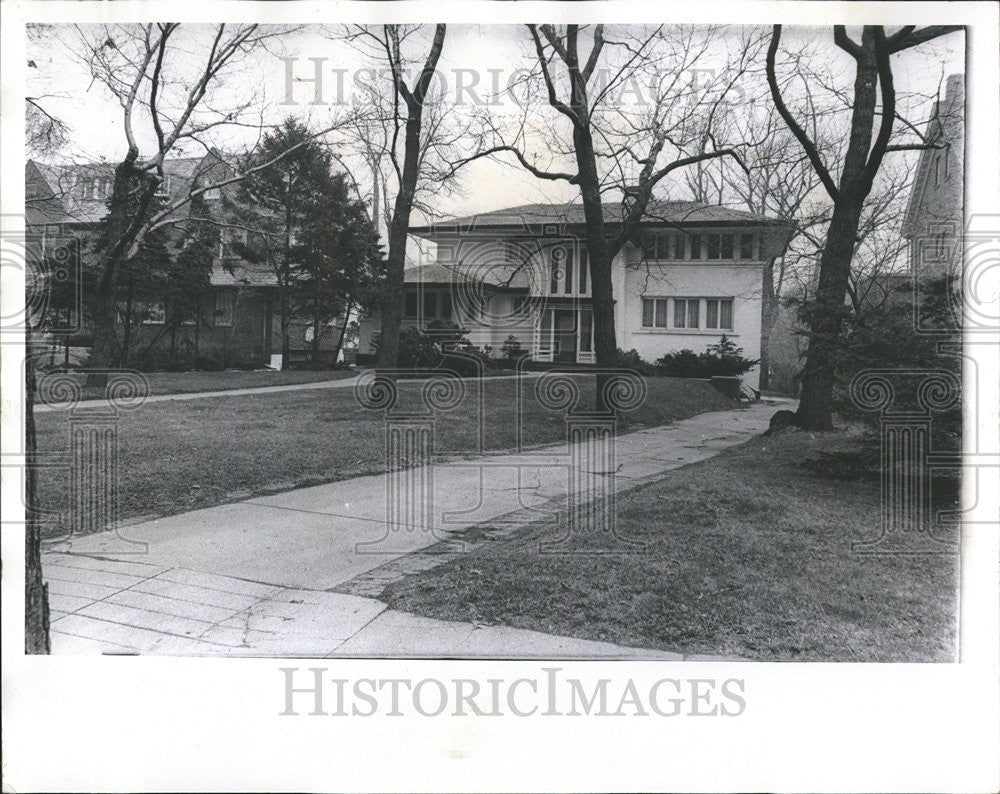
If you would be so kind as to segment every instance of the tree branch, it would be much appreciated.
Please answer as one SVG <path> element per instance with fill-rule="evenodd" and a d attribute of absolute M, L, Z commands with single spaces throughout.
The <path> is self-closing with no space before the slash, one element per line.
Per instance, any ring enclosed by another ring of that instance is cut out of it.
<path fill-rule="evenodd" d="M 767 55 L 766 64 L 767 81 L 769 85 L 772 98 L 779 113 L 789 129 L 800 143 L 805 151 L 812 165 L 831 198 L 835 201 L 839 198 L 839 192 L 815 145 L 791 114 L 784 102 L 777 81 L 775 66 L 775 58 L 780 40 L 781 32 L 781 25 L 774 25 L 772 36 Z"/>

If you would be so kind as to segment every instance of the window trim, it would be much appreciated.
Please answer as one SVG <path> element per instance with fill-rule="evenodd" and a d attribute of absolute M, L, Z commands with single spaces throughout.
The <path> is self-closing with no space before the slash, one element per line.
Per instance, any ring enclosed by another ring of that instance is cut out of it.
<path fill-rule="evenodd" d="M 735 298 L 731 296 L 682 296 L 640 295 L 639 332 L 711 335 L 721 333 L 735 335 Z M 716 326 L 709 327 L 709 302 L 716 302 Z M 723 310 L 722 305 L 727 301 L 729 306 L 730 327 L 722 327 Z M 665 324 L 657 324 L 657 306 L 665 306 Z M 677 325 L 678 318 L 677 312 L 683 304 L 683 325 Z M 697 320 L 697 325 L 690 324 L 692 319 Z M 646 323 L 648 313 L 650 324 Z M 647 302 L 650 306 L 647 313 Z"/>

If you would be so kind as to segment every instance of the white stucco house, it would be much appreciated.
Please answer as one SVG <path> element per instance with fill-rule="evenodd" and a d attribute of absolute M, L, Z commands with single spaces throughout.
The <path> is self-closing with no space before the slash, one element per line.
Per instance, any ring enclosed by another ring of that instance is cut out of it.
<path fill-rule="evenodd" d="M 506 339 L 513 335 L 534 361 L 580 364 L 594 364 L 593 321 L 582 203 L 525 205 L 411 228 L 410 233 L 430 243 L 426 263 L 407 268 L 403 325 L 425 326 L 436 319 L 449 319 L 466 329 L 469 342 L 499 355 Z M 792 233 L 788 226 L 776 220 L 728 208 L 687 201 L 652 202 L 636 239 L 621 250 L 612 263 L 617 344 L 624 350 L 634 349 L 648 362 L 685 347 L 699 353 L 726 334 L 751 358 L 759 357 L 763 266 L 768 260 L 781 255 Z M 362 319 L 359 330 L 359 354 L 372 355 L 380 318 L 375 315 Z M 618 206 L 606 207 L 606 222 L 613 225 Z M 753 370 L 744 381 L 756 388 L 759 375 Z"/>

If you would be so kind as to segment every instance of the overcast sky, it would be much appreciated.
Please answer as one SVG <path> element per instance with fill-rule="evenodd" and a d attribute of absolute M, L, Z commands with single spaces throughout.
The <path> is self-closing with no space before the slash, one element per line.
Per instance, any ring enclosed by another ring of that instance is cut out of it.
<path fill-rule="evenodd" d="M 273 123 L 290 114 L 321 126 L 336 109 L 336 101 L 349 99 L 355 74 L 373 63 L 342 41 L 333 41 L 315 26 L 286 36 L 273 54 L 264 54 L 241 66 L 240 72 L 228 75 L 222 90 L 237 98 L 254 92 L 266 103 L 266 122 Z M 71 143 L 56 159 L 91 160 L 120 160 L 126 148 L 120 107 L 103 86 L 93 80 L 64 44 L 75 36 L 71 28 L 54 26 L 55 36 L 27 42 L 28 57 L 35 67 L 28 70 L 28 96 L 43 96 L 46 109 L 71 127 Z M 531 67 L 530 40 L 524 26 L 450 25 L 439 66 L 450 97 L 454 98 L 462 85 L 461 101 L 468 103 L 490 97 L 493 85 L 503 86 L 517 70 Z M 465 214 L 535 201 L 576 199 L 578 191 L 564 183 L 543 182 L 520 169 L 483 161 L 471 165 L 461 177 L 461 193 L 441 200 L 438 210 L 446 214 Z M 895 80 L 899 93 L 933 94 L 943 74 L 964 72 L 964 35 L 954 33 L 920 49 L 893 57 Z M 782 44 L 790 49 L 810 40 L 816 41 L 822 55 L 843 78 L 839 85 L 850 91 L 850 59 L 833 45 L 830 28 L 786 28 Z M 238 148 L 252 144 L 258 133 L 248 129 L 229 129 L 216 140 L 221 145 Z M 314 105 L 315 85 L 308 82 L 314 75 L 318 58 L 323 77 L 322 98 L 329 105 Z M 288 66 L 282 57 L 295 59 L 291 68 L 297 81 L 291 97 L 295 104 L 286 105 Z M 153 141 L 151 128 L 139 124 L 140 145 Z M 731 47 L 740 38 L 741 29 L 733 28 L 723 39 Z M 197 148 L 189 146 L 184 154 L 201 154 Z M 198 58 L 198 47 L 192 46 L 191 59 Z"/>

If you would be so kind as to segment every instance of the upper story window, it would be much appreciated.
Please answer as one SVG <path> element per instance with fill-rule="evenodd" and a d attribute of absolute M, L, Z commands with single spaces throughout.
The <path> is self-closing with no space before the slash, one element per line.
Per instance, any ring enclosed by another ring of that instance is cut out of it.
<path fill-rule="evenodd" d="M 230 230 L 223 233 L 220 239 L 220 258 L 235 258 L 240 256 L 236 248 L 241 244 L 246 244 L 246 232 L 239 230 Z"/>
<path fill-rule="evenodd" d="M 169 174 L 164 176 L 162 180 L 158 185 L 155 193 L 156 197 L 163 198 L 170 197 L 171 177 Z"/>
<path fill-rule="evenodd" d="M 570 296 L 588 294 L 589 278 L 589 254 L 583 243 L 568 242 L 548 247 L 549 267 L 549 294 L 555 296 L 563 295 Z"/>
<path fill-rule="evenodd" d="M 658 238 L 655 248 L 655 258 L 691 261 L 705 260 L 710 261 L 750 260 L 754 258 L 756 245 L 756 235 L 750 232 L 738 233 L 729 232 L 719 233 L 679 233 L 664 238 Z M 644 243 L 644 252 L 649 258 L 651 249 Z"/>
<path fill-rule="evenodd" d="M 107 198 L 110 193 L 113 180 L 109 177 L 101 176 L 85 176 L 79 178 L 77 192 L 80 198 L 84 200 L 102 200 Z"/>

